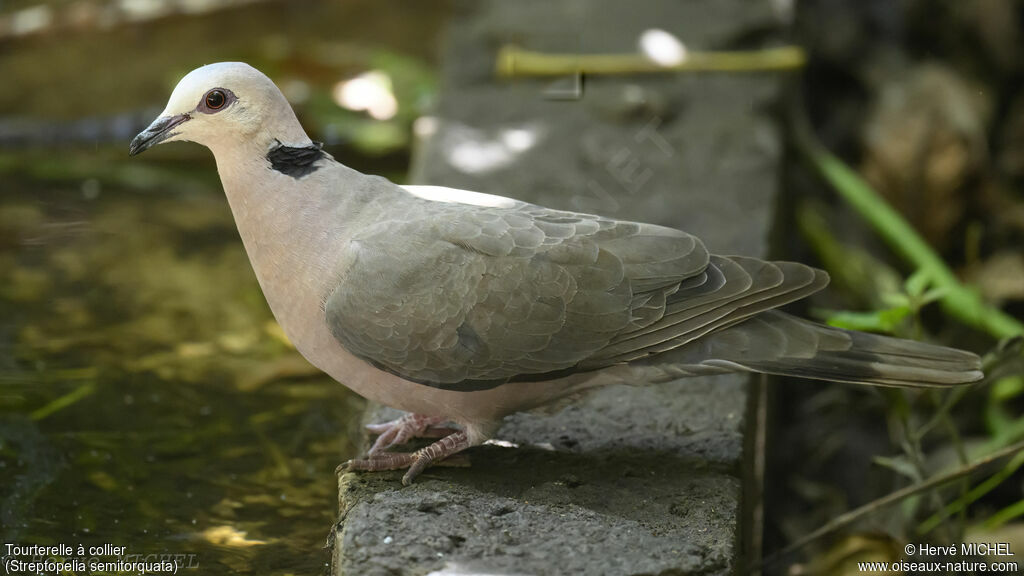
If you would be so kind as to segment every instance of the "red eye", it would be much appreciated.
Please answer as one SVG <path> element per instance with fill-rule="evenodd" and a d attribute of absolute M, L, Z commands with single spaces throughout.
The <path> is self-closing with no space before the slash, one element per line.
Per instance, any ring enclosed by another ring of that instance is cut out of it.
<path fill-rule="evenodd" d="M 223 107 L 227 99 L 223 91 L 219 90 L 213 90 L 206 94 L 205 102 L 208 107 L 214 111 Z"/>

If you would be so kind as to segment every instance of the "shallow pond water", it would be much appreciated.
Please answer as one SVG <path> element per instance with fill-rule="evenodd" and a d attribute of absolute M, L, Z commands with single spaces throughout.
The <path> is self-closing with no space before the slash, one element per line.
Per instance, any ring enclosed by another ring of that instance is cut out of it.
<path fill-rule="evenodd" d="M 200 64 L 223 60 L 249 61 L 272 77 L 288 95 L 312 138 L 325 141 L 334 156 L 367 172 L 395 177 L 406 172 L 412 122 L 432 100 L 437 33 L 446 17 L 445 1 L 191 2 L 190 7 L 103 1 L 95 2 L 0 2 L 0 21 L 18 12 L 48 25 L 21 37 L 4 36 L 0 94 L 0 544 L 51 545 L 91 546 L 121 546 L 120 556 L 185 555 L 186 574 L 321 574 L 330 558 L 324 546 L 337 510 L 335 466 L 353 455 L 362 400 L 310 366 L 291 347 L 272 318 L 242 248 L 208 150 L 177 143 L 129 160 L 127 142 L 160 111 L 179 77 Z M 398 106 L 395 116 L 385 122 L 340 106 L 332 95 L 340 85 L 370 70 L 386 74 Z"/>
<path fill-rule="evenodd" d="M 351 438 L 362 400 L 311 367 L 289 346 L 267 309 L 243 251 L 224 199 L 207 172 L 170 193 L 159 186 L 119 189 L 90 180 L 43 185 L 6 179 L 0 197 L 0 423 L 0 523 L 4 542 L 20 545 L 121 546 L 122 553 L 101 560 L 172 555 L 184 563 L 183 574 L 325 574 L 330 557 L 324 546 L 336 513 L 335 465 L 355 453 Z"/>

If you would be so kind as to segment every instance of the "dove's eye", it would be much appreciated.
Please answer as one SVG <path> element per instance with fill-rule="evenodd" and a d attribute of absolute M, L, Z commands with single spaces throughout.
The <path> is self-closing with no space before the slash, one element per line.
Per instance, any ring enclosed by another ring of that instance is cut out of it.
<path fill-rule="evenodd" d="M 237 99 L 233 92 L 228 89 L 219 87 L 208 90 L 202 98 L 197 107 L 196 111 L 206 114 L 213 114 L 225 109 L 235 102 Z"/>
<path fill-rule="evenodd" d="M 206 106 L 212 110 L 217 110 L 223 107 L 227 99 L 223 91 L 215 89 L 207 93 L 205 100 Z"/>

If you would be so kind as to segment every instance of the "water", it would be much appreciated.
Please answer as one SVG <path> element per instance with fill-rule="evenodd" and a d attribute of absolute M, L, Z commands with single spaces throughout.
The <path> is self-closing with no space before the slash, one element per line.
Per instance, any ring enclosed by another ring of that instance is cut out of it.
<path fill-rule="evenodd" d="M 263 300 L 210 165 L 198 170 L 131 168 L 130 179 L 147 185 L 120 186 L 118 177 L 39 181 L 5 176 L 0 201 L 0 502 L 3 542 L 21 545 L 122 546 L 122 555 L 177 555 L 187 568 L 181 574 L 325 574 L 330 557 L 324 546 L 336 515 L 335 465 L 356 453 L 351 440 L 362 400 L 309 366 L 283 338 Z"/>
<path fill-rule="evenodd" d="M 445 2 L 353 1 L 253 2 L 232 8 L 166 16 L 138 13 L 160 7 L 133 5 L 134 17 L 113 23 L 67 2 L 0 2 L 0 18 L 37 3 L 54 16 L 38 34 L 4 39 L 11 48 L 0 54 L 0 67 L 9 81 L 0 83 L 0 534 L 3 543 L 125 546 L 122 555 L 184 555 L 186 574 L 323 574 L 329 554 L 322 548 L 336 518 L 335 466 L 356 453 L 352 442 L 362 401 L 312 368 L 289 346 L 271 317 L 243 251 L 208 151 L 196 145 L 170 144 L 129 160 L 127 142 L 159 112 L 179 77 L 199 64 L 223 60 L 246 60 L 269 74 L 286 90 L 311 137 L 333 143 L 330 153 L 366 172 L 400 177 L 407 167 L 410 125 L 432 99 L 437 32 L 446 18 Z M 331 95 L 339 83 L 372 69 L 389 74 L 399 106 L 397 116 L 386 123 L 338 106 Z M 118 10 L 124 2 L 85 3 Z"/>

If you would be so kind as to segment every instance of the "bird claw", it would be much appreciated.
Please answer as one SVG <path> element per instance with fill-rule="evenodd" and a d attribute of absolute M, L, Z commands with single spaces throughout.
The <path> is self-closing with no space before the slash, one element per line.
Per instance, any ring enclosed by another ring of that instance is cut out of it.
<path fill-rule="evenodd" d="M 394 446 L 401 445 L 415 438 L 442 438 L 458 430 L 452 428 L 438 427 L 436 426 L 447 421 L 443 418 L 433 417 L 415 414 L 408 414 L 400 418 L 386 423 L 365 425 L 367 433 L 379 435 L 377 439 L 369 450 L 368 455 L 372 457 Z"/>
<path fill-rule="evenodd" d="M 336 468 L 336 474 L 353 471 L 380 471 L 402 469 L 410 466 L 415 457 L 415 453 L 387 453 L 364 459 L 352 459 L 343 463 Z"/>
<path fill-rule="evenodd" d="M 465 431 L 457 431 L 413 453 L 403 453 L 385 452 L 371 455 L 367 458 L 349 460 L 336 467 L 336 474 L 357 471 L 382 471 L 408 468 L 402 480 L 403 485 L 410 485 L 417 476 L 426 468 L 433 465 L 441 466 L 464 467 L 469 465 L 468 456 L 457 453 L 470 446 Z"/>

